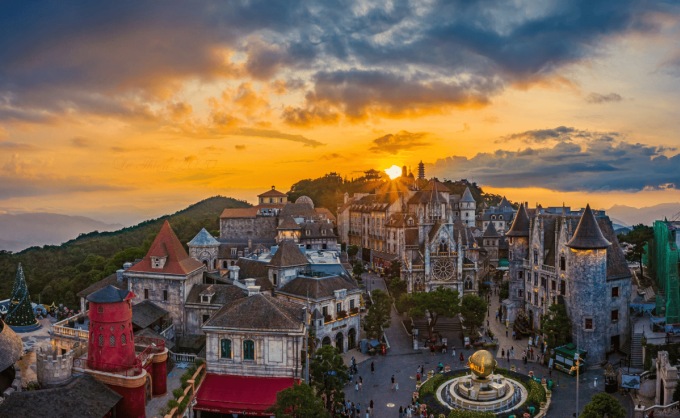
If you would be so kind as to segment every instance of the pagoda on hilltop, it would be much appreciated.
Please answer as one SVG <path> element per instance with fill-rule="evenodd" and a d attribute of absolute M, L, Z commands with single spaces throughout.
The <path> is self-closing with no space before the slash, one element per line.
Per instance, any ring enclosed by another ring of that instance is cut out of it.
<path fill-rule="evenodd" d="M 16 332 L 30 332 L 38 329 L 42 326 L 37 320 L 34 313 L 30 297 L 25 280 L 23 270 L 21 264 L 19 264 L 12 292 L 10 303 L 8 309 L 8 313 L 5 319 L 5 323 Z"/>

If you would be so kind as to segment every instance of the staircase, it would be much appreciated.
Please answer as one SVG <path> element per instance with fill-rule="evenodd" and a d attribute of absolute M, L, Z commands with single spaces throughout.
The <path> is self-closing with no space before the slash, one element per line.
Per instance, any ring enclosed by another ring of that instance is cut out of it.
<path fill-rule="evenodd" d="M 412 320 L 414 329 L 418 329 L 418 335 L 419 339 L 426 338 L 428 335 L 428 325 L 429 323 L 427 318 L 418 318 Z"/>
<path fill-rule="evenodd" d="M 434 328 L 434 331 L 442 334 L 443 335 L 451 335 L 457 337 L 459 333 L 463 330 L 462 326 L 458 318 L 448 318 L 444 317 L 438 319 L 437 323 Z"/>
<path fill-rule="evenodd" d="M 644 360 L 642 356 L 642 352 L 641 339 L 643 334 L 637 332 L 633 334 L 631 345 L 631 361 L 630 366 L 636 368 L 643 368 Z"/>

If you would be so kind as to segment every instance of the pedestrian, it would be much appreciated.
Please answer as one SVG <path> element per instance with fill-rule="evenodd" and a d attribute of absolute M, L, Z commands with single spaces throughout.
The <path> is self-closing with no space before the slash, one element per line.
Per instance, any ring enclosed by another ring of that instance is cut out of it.
<path fill-rule="evenodd" d="M 531 353 L 530 355 L 530 359 L 533 360 L 534 360 L 534 352 L 533 348 L 531 348 L 530 353 Z"/>
<path fill-rule="evenodd" d="M 416 375 L 417 382 L 420 382 L 421 380 L 421 375 L 419 371 Z"/>
<path fill-rule="evenodd" d="M 498 312 L 495 313 L 496 319 L 497 321 L 498 319 Z"/>
<path fill-rule="evenodd" d="M 374 372 L 374 362 L 371 362 L 370 369 L 371 367 L 371 374 L 375 373 Z"/>
<path fill-rule="evenodd" d="M 360 415 L 361 413 L 361 407 L 360 402 L 357 403 L 356 412 L 356 416 L 358 417 L 362 416 Z"/>
<path fill-rule="evenodd" d="M 360 375 L 359 380 L 359 390 L 361 390 L 362 389 L 363 381 L 362 377 Z"/>
<path fill-rule="evenodd" d="M 552 364 L 549 365 L 549 369 L 548 376 L 551 377 L 552 375 Z"/>
<path fill-rule="evenodd" d="M 489 327 L 490 326 L 489 321 L 490 320 L 485 321 L 487 322 L 487 327 Z"/>
<path fill-rule="evenodd" d="M 514 357 L 514 348 L 511 348 L 511 351 L 510 352 L 513 359 Z"/>
<path fill-rule="evenodd" d="M 399 412 L 399 418 L 404 418 L 403 411 L 403 409 L 400 405 Z"/>
<path fill-rule="evenodd" d="M 508 330 L 506 326 L 506 339 L 508 336 Z"/>
<path fill-rule="evenodd" d="M 430 350 L 431 356 L 434 356 L 435 354 L 435 348 L 434 344 L 431 344 L 430 346 Z"/>
<path fill-rule="evenodd" d="M 439 371 L 439 373 L 442 373 L 443 371 L 443 365 L 440 361 L 438 365 Z"/>
<path fill-rule="evenodd" d="M 369 406 L 369 408 L 371 416 L 373 415 L 373 413 L 374 405 L 373 400 L 371 400 Z"/>
<path fill-rule="evenodd" d="M 394 375 L 392 375 L 391 380 L 392 386 L 391 384 L 391 389 L 394 390 L 395 388 L 395 380 Z"/>
<path fill-rule="evenodd" d="M 454 357 L 455 359 L 456 354 L 455 349 L 455 345 L 452 345 L 452 357 Z"/>
<path fill-rule="evenodd" d="M 505 357 L 505 351 L 506 350 L 502 349 L 502 353 L 501 358 Z"/>
<path fill-rule="evenodd" d="M 359 382 L 357 382 L 359 381 L 355 382 L 355 391 L 357 391 L 358 393 L 359 389 Z"/>
<path fill-rule="evenodd" d="M 370 412 L 371 411 L 367 410 L 365 416 L 365 418 L 370 418 Z"/>
<path fill-rule="evenodd" d="M 460 357 L 461 367 L 464 363 L 464 356 L 462 352 L 460 355 Z"/>
<path fill-rule="evenodd" d="M 513 329 L 512 335 L 512 339 L 514 340 L 516 339 L 516 335 L 514 330 Z"/>

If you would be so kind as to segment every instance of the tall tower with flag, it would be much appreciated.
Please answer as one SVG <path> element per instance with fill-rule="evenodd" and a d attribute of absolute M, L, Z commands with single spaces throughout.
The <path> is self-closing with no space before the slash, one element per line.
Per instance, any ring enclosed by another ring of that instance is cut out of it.
<path fill-rule="evenodd" d="M 19 264 L 13 288 L 7 315 L 5 319 L 5 323 L 16 332 L 27 332 L 39 329 L 41 325 L 36 318 L 33 310 L 30 296 L 28 291 L 21 264 Z"/>

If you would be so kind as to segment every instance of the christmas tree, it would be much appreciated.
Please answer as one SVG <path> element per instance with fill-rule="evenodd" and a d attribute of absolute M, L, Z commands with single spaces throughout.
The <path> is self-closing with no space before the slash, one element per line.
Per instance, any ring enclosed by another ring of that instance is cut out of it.
<path fill-rule="evenodd" d="M 10 303 L 7 315 L 4 322 L 11 327 L 27 327 L 39 325 L 33 311 L 30 296 L 26 284 L 21 264 L 19 264 L 15 280 Z"/>

